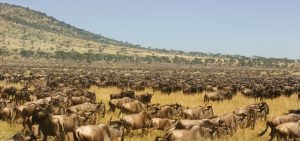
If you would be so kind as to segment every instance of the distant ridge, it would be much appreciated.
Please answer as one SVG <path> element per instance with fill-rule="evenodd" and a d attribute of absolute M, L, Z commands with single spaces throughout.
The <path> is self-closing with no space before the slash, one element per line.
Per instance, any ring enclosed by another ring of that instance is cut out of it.
<path fill-rule="evenodd" d="M 97 61 L 101 60 L 110 61 L 134 61 L 152 63 L 152 62 L 169 63 L 215 65 L 250 66 L 269 66 L 284 67 L 293 66 L 292 64 L 296 62 L 295 60 L 284 58 L 268 58 L 256 56 L 252 57 L 248 57 L 239 55 L 230 55 L 196 52 L 186 52 L 175 50 L 158 49 L 156 48 L 144 47 L 126 42 L 116 40 L 75 27 L 62 21 L 60 21 L 44 13 L 20 6 L 13 5 L 5 3 L 0 3 L 0 56 L 9 56 L 11 55 L 23 57 L 43 57 L 61 59 L 81 60 L 90 61 Z"/>

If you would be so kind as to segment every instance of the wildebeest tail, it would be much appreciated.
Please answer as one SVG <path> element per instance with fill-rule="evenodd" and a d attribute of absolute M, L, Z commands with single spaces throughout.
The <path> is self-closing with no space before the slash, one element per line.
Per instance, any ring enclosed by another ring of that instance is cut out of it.
<path fill-rule="evenodd" d="M 270 122 L 268 120 L 266 123 L 266 129 L 265 127 L 264 131 L 263 131 L 257 135 L 259 136 L 259 137 L 264 135 L 267 131 L 270 125 Z"/>
<path fill-rule="evenodd" d="M 205 93 L 204 98 L 204 102 L 207 102 L 208 101 L 208 97 Z"/>
<path fill-rule="evenodd" d="M 73 132 L 73 137 L 74 141 L 80 141 L 79 134 L 79 132 L 76 128 Z"/>

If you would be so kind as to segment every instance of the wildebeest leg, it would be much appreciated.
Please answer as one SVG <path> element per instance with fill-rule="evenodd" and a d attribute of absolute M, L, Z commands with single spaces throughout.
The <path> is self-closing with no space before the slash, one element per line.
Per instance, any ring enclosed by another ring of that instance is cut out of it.
<path fill-rule="evenodd" d="M 47 135 L 43 135 L 43 141 L 47 141 Z"/>
<path fill-rule="evenodd" d="M 126 129 L 126 135 L 130 135 L 129 134 L 131 130 L 131 127 L 125 127 Z"/>
<path fill-rule="evenodd" d="M 269 141 L 272 141 L 275 135 L 275 132 L 273 126 L 271 129 L 270 137 Z"/>
<path fill-rule="evenodd" d="M 70 136 L 73 136 L 69 134 L 71 133 L 66 133 L 67 135 L 68 140 L 71 141 L 72 139 L 72 137 Z M 73 140 L 74 140 L 74 139 L 73 138 Z"/>

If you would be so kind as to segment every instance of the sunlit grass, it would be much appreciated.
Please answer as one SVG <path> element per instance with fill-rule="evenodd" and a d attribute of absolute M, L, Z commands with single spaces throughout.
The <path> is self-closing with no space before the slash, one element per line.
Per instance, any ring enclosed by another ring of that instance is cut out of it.
<path fill-rule="evenodd" d="M 165 94 L 162 94 L 158 91 L 153 94 L 152 103 L 160 103 L 161 105 L 178 103 L 188 107 L 192 107 L 208 105 L 212 105 L 214 110 L 215 115 L 219 116 L 224 114 L 254 103 L 260 102 L 260 101 L 252 98 L 248 98 L 243 96 L 239 93 L 235 96 L 234 96 L 232 100 L 228 100 L 221 102 L 215 102 L 205 103 L 203 99 L 203 94 L 186 95 L 180 92 L 173 93 L 169 95 Z M 294 95 L 290 97 L 280 97 L 274 100 L 264 100 L 269 104 L 270 108 L 270 112 L 267 118 L 269 118 L 286 113 L 288 110 L 300 108 L 299 102 L 297 101 L 297 97 L 298 96 Z M 241 129 L 236 132 L 233 137 L 226 137 L 217 140 L 232 140 L 239 141 L 244 140 L 242 141 L 268 140 L 268 132 L 265 136 L 257 138 L 257 134 L 265 128 L 265 122 L 261 120 L 258 120 L 256 125 L 255 130 L 245 129 Z M 108 88 L 104 88 L 92 87 L 91 90 L 97 94 L 97 101 L 105 101 L 106 105 L 109 100 L 109 94 L 112 93 L 120 92 L 120 90 L 114 87 Z M 164 133 L 159 131 L 153 132 L 149 132 L 142 136 L 139 133 L 142 131 L 136 131 L 129 135 L 131 137 L 127 137 L 124 139 L 131 141 L 150 140 L 154 140 L 156 136 L 160 136 Z M 118 119 L 118 115 L 109 113 L 105 118 L 99 120 L 99 122 L 105 122 L 109 121 L 109 120 L 112 115 L 113 119 Z M 152 89 L 147 89 L 144 91 L 140 91 L 136 94 L 146 93 L 144 92 L 152 93 Z"/>

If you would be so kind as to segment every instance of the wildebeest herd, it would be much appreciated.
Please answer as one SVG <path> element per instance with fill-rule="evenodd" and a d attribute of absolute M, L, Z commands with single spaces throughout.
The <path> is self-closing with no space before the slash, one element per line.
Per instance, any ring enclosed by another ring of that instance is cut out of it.
<path fill-rule="evenodd" d="M 34 140 L 47 140 L 49 136 L 57 140 L 99 141 L 114 140 L 123 140 L 135 130 L 142 130 L 143 135 L 158 130 L 164 133 L 151 140 L 164 141 L 173 141 L 217 139 L 233 136 L 237 131 L 247 128 L 254 130 L 258 119 L 266 122 L 266 129 L 256 137 L 264 135 L 270 127 L 270 141 L 276 136 L 279 139 L 300 139 L 300 113 L 298 109 L 290 109 L 284 114 L 273 117 L 268 116 L 271 109 L 265 100 L 291 96 L 300 92 L 300 77 L 291 75 L 292 71 L 268 69 L 216 68 L 212 67 L 167 69 L 161 68 L 102 68 L 92 67 L 84 69 L 78 69 L 81 67 L 49 68 L 37 68 L 28 66 L 23 68 L 4 66 L 0 71 L 0 80 L 5 84 L 0 87 L 0 119 L 13 124 L 22 124 L 23 129 L 9 140 L 27 141 Z M 181 92 L 187 95 L 198 95 L 202 93 L 204 105 L 195 104 L 192 108 L 179 103 L 166 104 L 156 103 L 150 101 L 156 91 L 160 91 L 162 95 L 171 95 L 175 92 Z M 236 107 L 236 110 L 220 115 L 215 112 L 211 102 L 229 101 L 239 93 L 250 99 L 256 99 L 257 102 L 241 107 Z M 90 90 L 91 86 L 102 87 L 116 87 L 120 89 L 120 93 L 111 93 L 108 101 L 100 101 L 96 98 L 103 96 Z M 118 118 L 107 117 L 111 120 L 104 123 L 98 123 L 99 119 L 109 116 L 114 113 Z M 136 94 L 137 91 L 144 91 L 149 88 L 152 90 L 141 94 Z M 20 87 L 9 85 L 18 83 Z"/>

